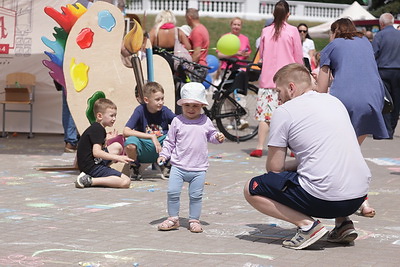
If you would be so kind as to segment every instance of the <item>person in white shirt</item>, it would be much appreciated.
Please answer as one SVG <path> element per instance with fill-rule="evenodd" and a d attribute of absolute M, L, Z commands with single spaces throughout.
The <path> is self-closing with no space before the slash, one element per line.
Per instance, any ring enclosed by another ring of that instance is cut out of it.
<path fill-rule="evenodd" d="M 318 241 L 327 231 L 320 221 L 312 218 L 335 218 L 335 227 L 328 235 L 328 242 L 349 243 L 355 240 L 358 235 L 351 220 L 347 217 L 354 213 L 363 202 L 367 194 L 371 177 L 370 171 L 363 157 L 352 125 L 347 111 L 341 101 L 334 96 L 313 91 L 310 73 L 302 64 L 294 63 L 285 66 L 276 73 L 273 80 L 276 84 L 280 99 L 284 104 L 277 108 L 271 121 L 270 134 L 266 167 L 268 173 L 251 179 L 244 188 L 244 194 L 247 201 L 257 210 L 267 215 L 292 223 L 298 227 L 296 235 L 292 239 L 283 241 L 283 247 L 295 249 L 303 249 Z M 285 161 L 288 147 L 295 155 L 295 160 Z"/>
<path fill-rule="evenodd" d="M 303 50 L 303 57 L 308 59 L 312 70 L 316 68 L 317 67 L 315 63 L 315 53 L 316 53 L 314 41 L 311 38 L 308 32 L 308 27 L 305 23 L 300 23 L 297 27 L 301 38 Z"/>

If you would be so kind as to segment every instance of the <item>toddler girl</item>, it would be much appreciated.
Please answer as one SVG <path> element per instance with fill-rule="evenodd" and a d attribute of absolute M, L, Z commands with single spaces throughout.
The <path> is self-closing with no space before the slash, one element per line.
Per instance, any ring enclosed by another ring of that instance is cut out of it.
<path fill-rule="evenodd" d="M 201 113 L 203 106 L 208 105 L 206 98 L 205 87 L 200 83 L 192 82 L 184 85 L 181 90 L 181 99 L 177 101 L 178 105 L 182 106 L 182 114 L 174 118 L 171 124 L 167 137 L 164 141 L 163 147 L 157 162 L 162 165 L 169 159 L 172 166 L 169 179 L 168 188 L 168 213 L 169 217 L 158 226 L 158 230 L 168 231 L 180 227 L 179 220 L 180 196 L 183 184 L 183 182 L 189 182 L 189 187 L 190 206 L 189 209 L 189 231 L 200 234 L 203 230 L 199 220 L 202 206 L 202 197 L 204 186 L 206 171 L 209 165 L 208 160 L 208 156 L 207 141 L 216 144 L 223 142 L 225 137 L 222 133 L 217 132 L 210 119 L 205 115 Z"/>

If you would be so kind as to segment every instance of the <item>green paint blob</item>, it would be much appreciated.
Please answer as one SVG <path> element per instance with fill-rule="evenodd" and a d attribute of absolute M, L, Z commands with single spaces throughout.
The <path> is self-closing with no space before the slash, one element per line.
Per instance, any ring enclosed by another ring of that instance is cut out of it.
<path fill-rule="evenodd" d="M 93 111 L 94 104 L 96 100 L 101 98 L 105 98 L 105 96 L 104 92 L 100 91 L 96 91 L 87 101 L 87 103 L 86 116 L 89 121 L 90 125 L 91 124 L 97 120 Z"/>

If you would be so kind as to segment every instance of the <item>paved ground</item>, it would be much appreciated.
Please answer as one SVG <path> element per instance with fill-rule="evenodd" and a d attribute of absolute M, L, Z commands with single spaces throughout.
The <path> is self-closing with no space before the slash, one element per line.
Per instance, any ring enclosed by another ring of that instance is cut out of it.
<path fill-rule="evenodd" d="M 133 182 L 131 188 L 122 190 L 101 188 L 75 189 L 73 183 L 78 171 L 38 171 L 35 167 L 42 166 L 68 165 L 72 163 L 75 155 L 63 153 L 62 135 L 38 135 L 33 139 L 27 139 L 25 135 L 0 139 L 0 266 L 77 266 L 81 265 L 106 266 L 292 266 L 398 266 L 400 247 L 400 217 L 399 213 L 400 199 L 400 138 L 398 132 L 394 140 L 376 141 L 368 138 L 361 148 L 373 174 L 369 200 L 377 210 L 377 216 L 372 219 L 356 216 L 352 217 L 359 232 L 359 237 L 352 246 L 333 245 L 322 240 L 305 250 L 295 251 L 283 248 L 280 242 L 295 233 L 295 228 L 291 225 L 263 215 L 252 209 L 243 198 L 242 189 L 246 180 L 264 172 L 265 157 L 259 159 L 249 158 L 248 153 L 255 145 L 255 139 L 238 144 L 230 142 L 220 145 L 210 145 L 210 166 L 203 204 L 202 221 L 205 231 L 200 234 L 194 234 L 186 230 L 188 210 L 187 187 L 183 191 L 181 209 L 182 227 L 175 231 L 159 232 L 155 226 L 166 217 L 166 195 L 167 181 L 157 178 L 154 172 L 146 170 L 147 178 L 143 181 Z M 331 229 L 333 225 L 333 220 L 321 220 Z"/>

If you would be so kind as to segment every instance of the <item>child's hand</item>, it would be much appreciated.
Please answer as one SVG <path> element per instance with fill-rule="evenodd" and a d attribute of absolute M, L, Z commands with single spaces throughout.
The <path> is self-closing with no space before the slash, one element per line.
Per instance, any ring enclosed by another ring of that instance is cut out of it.
<path fill-rule="evenodd" d="M 117 157 L 117 161 L 120 162 L 127 164 L 134 161 L 134 160 L 125 155 L 118 155 Z"/>
<path fill-rule="evenodd" d="M 159 158 L 158 156 L 157 163 L 160 167 L 161 166 L 165 164 L 166 160 L 164 157 L 160 156 Z"/>
<path fill-rule="evenodd" d="M 152 140 L 155 147 L 156 152 L 159 153 L 161 152 L 162 148 L 162 147 L 158 140 L 156 135 L 152 135 Z"/>
<path fill-rule="evenodd" d="M 109 140 L 117 136 L 118 134 L 117 130 L 115 129 L 114 128 L 112 132 L 108 132 L 106 138 L 106 140 Z"/>
<path fill-rule="evenodd" d="M 225 137 L 223 133 L 219 132 L 217 132 L 215 136 L 216 139 L 221 143 L 224 141 Z"/>

